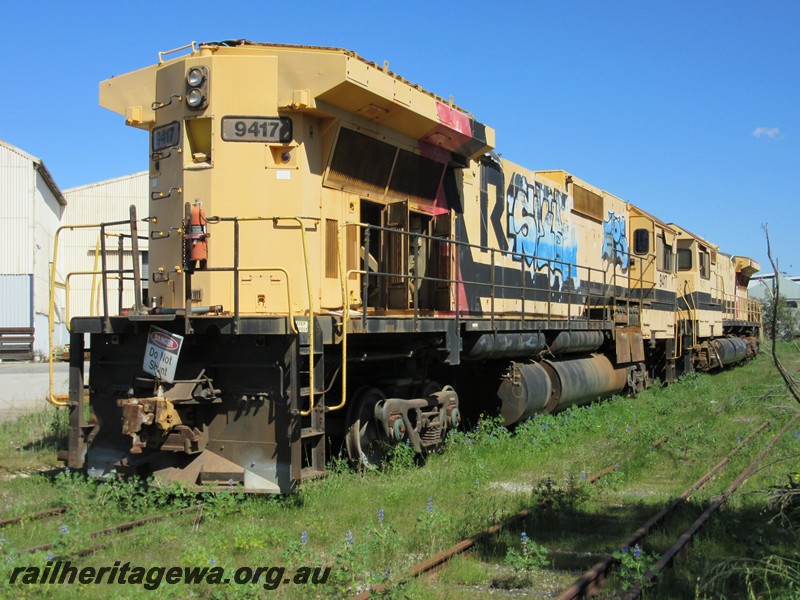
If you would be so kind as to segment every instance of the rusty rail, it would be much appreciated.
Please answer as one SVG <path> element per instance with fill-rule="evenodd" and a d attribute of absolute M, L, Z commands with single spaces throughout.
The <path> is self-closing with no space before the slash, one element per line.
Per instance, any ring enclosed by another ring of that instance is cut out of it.
<path fill-rule="evenodd" d="M 152 522 L 160 521 L 172 516 L 181 515 L 193 511 L 202 509 L 203 504 L 200 504 L 169 512 L 162 513 L 141 519 L 122 523 L 118 525 L 98 530 L 90 533 L 88 537 L 96 538 L 113 533 L 125 532 L 142 526 Z M 49 550 L 55 547 L 57 543 L 48 543 L 23 550 L 21 553 L 30 553 Z M 83 549 L 70 553 L 84 556 L 105 546 L 108 544 L 100 544 L 87 549 Z"/>
<path fill-rule="evenodd" d="M 25 521 L 31 521 L 46 518 L 64 513 L 68 509 L 65 507 L 57 507 L 55 508 L 47 509 L 30 514 L 0 519 L 0 528 L 4 527 Z"/>
<path fill-rule="evenodd" d="M 736 454 L 748 444 L 770 424 L 767 420 L 706 473 L 682 492 L 675 500 L 658 512 L 632 534 L 622 543 L 621 548 L 632 547 L 638 543 L 670 514 L 674 510 L 681 505 L 696 491 L 708 482 L 714 475 L 725 467 Z M 558 596 L 558 600 L 568 600 L 585 597 L 600 588 L 610 570 L 618 561 L 612 556 L 608 556 L 597 563 Z"/>
<path fill-rule="evenodd" d="M 453 557 L 465 553 L 482 540 L 490 538 L 506 528 L 514 526 L 518 523 L 531 515 L 538 506 L 534 506 L 507 517 L 503 522 L 494 524 L 476 534 L 457 543 L 445 550 L 418 563 L 402 576 L 400 580 L 407 580 L 437 571 L 447 564 Z M 585 482 L 593 484 L 603 477 L 618 470 L 621 465 L 629 461 L 624 461 L 609 466 L 587 477 Z M 390 588 L 385 584 L 379 584 L 353 597 L 353 600 L 366 600 L 374 595 L 384 594 Z M 653 442 L 652 449 L 657 448 L 665 443 L 673 436 L 695 425 L 692 424 L 679 428 L 669 436 L 664 436 Z M 572 490 L 578 489 L 576 485 Z"/>
<path fill-rule="evenodd" d="M 640 596 L 644 587 L 653 582 L 659 574 L 667 568 L 677 554 L 692 538 L 712 515 L 727 502 L 736 490 L 743 485 L 786 431 L 800 419 L 800 413 L 783 426 L 759 455 L 750 463 L 709 508 L 700 515 L 693 523 L 645 574 L 642 578 L 641 582 L 624 596 L 625 600 L 632 600 Z"/>

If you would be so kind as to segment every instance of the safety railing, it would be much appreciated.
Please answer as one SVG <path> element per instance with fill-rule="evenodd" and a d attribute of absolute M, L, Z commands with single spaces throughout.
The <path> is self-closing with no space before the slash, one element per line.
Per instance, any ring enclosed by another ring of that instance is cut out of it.
<path fill-rule="evenodd" d="M 327 407 L 330 412 L 345 407 L 347 395 L 349 322 L 358 318 L 364 330 L 369 314 L 391 309 L 387 293 L 378 292 L 383 296 L 379 306 L 369 305 L 370 286 L 384 282 L 405 282 L 407 290 L 402 293 L 410 296 L 400 309 L 410 310 L 413 331 L 419 331 L 423 311 L 452 314 L 457 326 L 463 317 L 489 319 L 490 329 L 495 329 L 497 319 L 508 318 L 547 320 L 548 325 L 555 320 L 571 322 L 593 318 L 591 309 L 613 310 L 613 298 L 605 295 L 609 288 L 605 270 L 557 260 L 486 247 L 448 238 L 362 223 L 345 223 L 339 227 L 338 259 L 342 301 L 342 327 L 341 400 L 338 405 Z M 397 261 L 402 271 L 369 270 L 373 242 L 372 237 L 377 234 L 396 237 L 409 243 L 398 244 L 399 252 L 409 251 L 409 255 Z M 480 264 L 489 268 L 489 281 L 483 281 L 463 274 L 460 250 L 474 251 L 474 255 L 489 254 L 488 261 Z M 447 295 L 447 309 L 420 307 L 420 292 L 423 282 L 436 287 L 438 283 Z M 462 305 L 461 290 L 469 287 L 474 294 L 484 290 L 489 314 L 476 315 L 472 307 Z M 360 268 L 344 265 L 344 257 L 349 256 L 345 244 L 354 237 L 362 242 Z M 350 299 L 351 279 L 353 275 L 361 275 L 361 297 L 354 310 Z M 421 244 L 429 244 L 424 256 L 435 266 L 435 274 L 420 273 Z M 536 273 L 545 275 L 549 284 L 557 271 L 561 287 L 536 285 Z M 518 261 L 519 265 L 514 281 L 505 281 L 508 265 Z M 555 305 L 566 306 L 566 312 L 554 312 Z M 345 235 L 348 228 L 356 228 L 356 236 Z M 508 307 L 511 302 L 519 302 L 519 311 Z M 582 306 L 582 313 L 573 312 L 576 306 Z M 447 262 L 447 267 L 441 268 L 441 259 Z M 603 291 L 593 293 L 593 286 Z M 535 310 L 528 312 L 526 306 L 530 306 Z"/>
<path fill-rule="evenodd" d="M 68 395 L 54 394 L 54 342 L 56 289 L 67 290 L 69 275 L 63 282 L 57 280 L 57 269 L 59 262 L 59 243 L 62 233 L 66 231 L 98 229 L 98 249 L 96 253 L 103 267 L 99 270 L 101 281 L 104 331 L 110 331 L 108 291 L 109 274 L 113 273 L 119 280 L 119 294 L 121 300 L 123 283 L 125 279 L 132 281 L 134 286 L 134 300 L 135 310 L 141 310 L 141 278 L 139 260 L 139 239 L 147 239 L 138 235 L 138 226 L 135 206 L 130 206 L 130 219 L 125 220 L 91 224 L 64 225 L 55 230 L 50 278 L 50 292 L 48 313 L 49 377 L 49 388 L 47 400 L 57 406 L 67 406 Z M 118 237 L 119 269 L 110 269 L 108 263 L 108 255 L 107 240 L 111 237 Z M 130 240 L 132 261 L 132 269 L 123 269 L 124 243 L 126 239 Z M 131 229 L 129 235 L 108 230 L 119 226 L 127 226 Z"/>
<path fill-rule="evenodd" d="M 316 392 L 314 377 L 315 347 L 314 331 L 315 327 L 315 310 L 309 260 L 308 244 L 306 234 L 306 224 L 310 222 L 316 225 L 320 219 L 313 217 L 283 216 L 261 217 L 229 217 L 211 216 L 206 219 L 209 226 L 229 222 L 233 227 L 233 266 L 205 267 L 201 272 L 229 272 L 233 274 L 234 332 L 238 333 L 241 327 L 240 286 L 240 274 L 246 272 L 282 272 L 286 279 L 288 307 L 287 313 L 291 329 L 294 333 L 298 332 L 294 318 L 294 310 L 291 300 L 291 282 L 289 272 L 281 267 L 240 267 L 241 223 L 272 223 L 274 229 L 281 223 L 294 222 L 299 226 L 308 304 L 309 368 L 309 409 L 299 412 L 303 416 L 309 416 L 314 409 Z M 187 270 L 185 274 L 185 328 L 187 333 L 191 332 L 190 317 L 192 313 L 191 284 L 192 272 Z"/>
<path fill-rule="evenodd" d="M 639 255 L 622 251 L 615 251 L 610 268 L 609 287 L 613 289 L 614 307 L 615 311 L 618 304 L 623 300 L 627 324 L 632 324 L 631 313 L 631 308 L 634 304 L 638 309 L 638 313 L 641 317 L 645 301 L 651 301 L 655 299 L 655 291 L 657 287 L 655 279 L 646 278 L 646 273 L 656 273 L 656 254 Z M 623 265 L 627 265 L 624 269 L 615 263 L 618 257 L 622 259 Z M 634 261 L 639 262 L 634 275 Z"/>
<path fill-rule="evenodd" d="M 343 309 L 349 319 L 353 304 L 350 300 L 350 275 L 361 274 L 361 300 L 357 304 L 359 317 L 365 326 L 369 311 L 409 310 L 416 330 L 423 311 L 437 310 L 430 306 L 421 307 L 420 292 L 424 283 L 438 285 L 449 294 L 454 294 L 453 305 L 438 312 L 454 312 L 457 318 L 467 315 L 478 316 L 475 307 L 463 306 L 459 289 L 468 287 L 488 303 L 488 311 L 481 306 L 480 317 L 488 318 L 493 328 L 496 318 L 514 317 L 524 320 L 534 317 L 538 319 L 589 319 L 589 308 L 607 307 L 607 295 L 592 289 L 607 290 L 607 274 L 605 270 L 554 259 L 523 254 L 517 252 L 484 247 L 457 240 L 426 234 L 361 223 L 346 223 L 339 227 L 339 259 L 348 254 L 344 245 L 348 239 L 356 238 L 363 241 L 361 267 L 348 269 L 341 263 L 339 270 Z M 409 248 L 409 255 L 399 262 L 402 270 L 369 270 L 369 260 L 373 246 L 372 236 L 378 232 L 384 236 L 396 236 L 407 239 L 408 244 L 399 244 L 401 253 Z M 407 282 L 408 302 L 397 306 L 390 306 L 387 297 L 378 305 L 369 303 L 369 286 L 380 281 Z M 488 281 L 463 275 L 460 250 L 473 250 L 475 255 L 488 255 L 488 261 L 480 263 L 480 267 L 488 270 Z M 535 275 L 547 276 L 549 282 L 555 281 L 553 273 L 557 273 L 561 287 L 536 285 Z M 429 268 L 440 269 L 438 261 L 443 258 L 450 263 L 449 270 L 452 275 L 444 276 L 439 272 L 432 275 L 428 273 Z M 547 309 L 535 313 L 526 310 L 528 303 L 543 303 Z M 507 279 L 509 264 L 520 263 L 512 280 Z M 420 257 L 427 257 L 432 264 L 420 270 Z M 344 229 L 353 228 L 359 230 L 356 236 L 344 236 Z M 554 312 L 553 307 L 566 305 L 566 313 Z M 519 311 L 508 307 L 511 302 L 519 302 Z M 576 305 L 585 307 L 583 313 L 574 313 Z M 429 248 L 423 253 L 423 243 L 429 244 Z"/>

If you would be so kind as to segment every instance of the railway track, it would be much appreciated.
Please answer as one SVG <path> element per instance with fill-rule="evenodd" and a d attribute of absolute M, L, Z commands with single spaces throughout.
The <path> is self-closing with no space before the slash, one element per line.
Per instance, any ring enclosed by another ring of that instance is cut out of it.
<path fill-rule="evenodd" d="M 452 558 L 466 553 L 477 544 L 485 541 L 496 535 L 505 529 L 516 527 L 541 506 L 537 505 L 519 512 L 491 526 L 416 564 L 398 579 L 404 581 L 426 575 L 431 575 L 445 566 Z M 587 477 L 584 481 L 590 484 L 594 484 L 604 477 L 616 471 L 628 461 L 621 461 L 605 468 Z M 366 600 L 375 595 L 379 595 L 388 591 L 389 586 L 385 584 L 380 584 L 353 596 L 353 600 Z M 692 428 L 694 423 L 674 431 L 671 435 L 660 438 L 651 444 L 653 449 L 660 447 L 671 438 L 688 429 Z M 766 422 L 762 427 L 766 427 Z"/>
<path fill-rule="evenodd" d="M 171 511 L 164 512 L 141 519 L 131 521 L 127 521 L 117 525 L 94 531 L 88 534 L 91 539 L 97 539 L 115 533 L 121 533 L 133 530 L 148 524 L 167 519 L 168 517 L 178 516 L 195 511 L 199 513 L 195 521 L 202 519 L 202 514 L 203 504 L 199 504 L 193 506 Z M 104 542 L 69 552 L 57 558 L 64 558 L 67 556 L 86 556 L 104 548 L 108 546 L 110 542 Z M 54 542 L 42 545 L 31 547 L 21 551 L 22 554 L 51 550 L 57 546 Z"/>
<path fill-rule="evenodd" d="M 619 549 L 632 548 L 638 544 L 680 506 L 684 505 L 691 495 L 703 487 L 713 476 L 724 468 L 736 454 L 749 444 L 768 426 L 770 422 L 765 422 L 702 476 L 688 487 L 674 500 L 655 514 L 646 522 L 632 533 L 621 545 Z M 597 591 L 603 584 L 609 573 L 618 561 L 612 556 L 607 556 L 592 567 L 559 595 L 559 600 L 569 600 L 584 597 Z"/>
<path fill-rule="evenodd" d="M 667 569 L 675 557 L 691 540 L 716 511 L 720 509 L 731 497 L 738 488 L 742 486 L 753 473 L 769 452 L 790 427 L 800 420 L 800 413 L 785 424 L 762 451 L 739 475 L 713 503 L 693 522 L 691 526 L 680 535 L 675 542 L 644 575 L 641 582 L 633 588 L 624 596 L 625 600 L 633 600 L 640 597 L 644 588 L 653 583 L 660 573 Z"/>
<path fill-rule="evenodd" d="M 540 507 L 536 506 L 518 512 L 499 523 L 491 526 L 416 564 L 399 578 L 401 582 L 427 575 L 431 575 L 445 566 L 452 558 L 466 553 L 477 544 L 484 542 L 506 529 L 515 528 Z M 756 439 L 771 424 L 767 421 L 762 424 L 702 476 L 688 487 L 673 501 L 654 515 L 627 538 L 620 548 L 631 548 L 640 542 L 666 519 L 668 515 L 687 502 L 690 496 L 707 484 L 713 477 L 728 465 L 732 458 Z M 778 440 L 800 417 L 799 415 L 785 425 L 751 464 L 721 496 L 663 556 L 643 578 L 642 588 L 657 577 L 675 555 L 691 538 L 714 511 L 718 509 L 749 476 Z M 609 554 L 602 559 L 560 595 L 559 600 L 584 597 L 598 591 L 617 561 Z M 388 592 L 388 585 L 380 584 L 355 596 L 352 600 L 361 600 Z M 586 481 L 593 484 L 620 467 L 625 462 L 612 465 L 588 477 Z M 682 428 L 654 442 L 652 447 L 657 448 L 686 428 Z M 636 587 L 625 597 L 636 598 L 641 592 L 641 587 Z"/>
<path fill-rule="evenodd" d="M 46 509 L 39 511 L 22 515 L 0 519 L 0 528 L 3 528 L 25 522 L 38 520 L 62 514 L 67 511 L 67 507 L 53 507 L 55 508 Z"/>
<path fill-rule="evenodd" d="M 195 518 L 195 525 L 199 523 L 202 519 L 204 504 L 200 503 L 189 507 L 160 513 L 143 518 L 125 522 L 93 531 L 88 534 L 89 538 L 96 539 L 117 533 L 122 533 L 134 530 L 149 524 L 196 511 L 198 514 Z M 17 525 L 21 523 L 57 516 L 63 514 L 67 511 L 67 507 L 58 507 L 27 514 L 8 518 L 0 520 L 0 528 Z M 57 558 L 64 558 L 68 556 L 80 557 L 89 555 L 108 546 L 110 542 L 101 542 L 101 543 L 66 552 Z M 30 554 L 36 552 L 52 550 L 57 547 L 57 543 L 49 543 L 29 547 L 21 550 L 18 554 Z"/>

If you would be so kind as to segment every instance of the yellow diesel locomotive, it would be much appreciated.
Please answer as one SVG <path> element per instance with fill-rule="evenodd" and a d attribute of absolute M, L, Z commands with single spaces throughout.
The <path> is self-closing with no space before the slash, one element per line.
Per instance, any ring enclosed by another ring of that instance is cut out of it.
<path fill-rule="evenodd" d="M 393 444 L 409 444 L 421 455 L 440 446 L 447 432 L 483 412 L 502 415 L 509 427 L 534 415 L 649 386 L 655 378 L 668 382 L 693 369 L 709 370 L 745 360 L 757 351 L 761 314 L 746 296 L 747 281 L 759 266 L 748 258 L 723 254 L 716 246 L 564 171 L 531 171 L 494 154 L 495 132 L 460 107 L 349 51 L 333 48 L 263 44 L 239 40 L 198 44 L 160 54 L 158 64 L 101 82 L 99 102 L 150 134 L 150 213 L 100 225 L 99 314 L 71 320 L 70 436 L 66 462 L 100 477 L 136 472 L 214 489 L 221 487 L 271 493 L 289 493 L 300 481 L 325 474 L 327 456 L 344 446 L 352 462 L 366 467 L 379 463 Z M 128 262 L 106 260 L 108 233 L 125 226 L 118 255 Z M 111 279 L 133 288 L 132 307 L 108 297 Z M 85 348 L 90 356 L 87 388 L 82 358 Z"/>

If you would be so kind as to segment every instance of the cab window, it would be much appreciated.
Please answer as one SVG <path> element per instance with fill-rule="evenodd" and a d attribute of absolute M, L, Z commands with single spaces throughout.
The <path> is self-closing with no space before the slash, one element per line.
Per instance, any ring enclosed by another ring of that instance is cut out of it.
<path fill-rule="evenodd" d="M 670 272 L 674 272 L 674 254 L 672 245 L 668 245 L 663 234 L 660 234 L 657 239 L 657 263 L 659 271 Z"/>
<path fill-rule="evenodd" d="M 649 231 L 646 229 L 636 229 L 634 232 L 634 253 L 638 255 L 645 255 L 649 253 Z"/>
<path fill-rule="evenodd" d="M 700 246 L 699 253 L 699 273 L 702 279 L 710 279 L 710 261 L 709 252 L 704 248 Z"/>
<path fill-rule="evenodd" d="M 688 271 L 692 269 L 692 248 L 679 248 L 677 252 L 678 262 L 678 271 Z"/>

